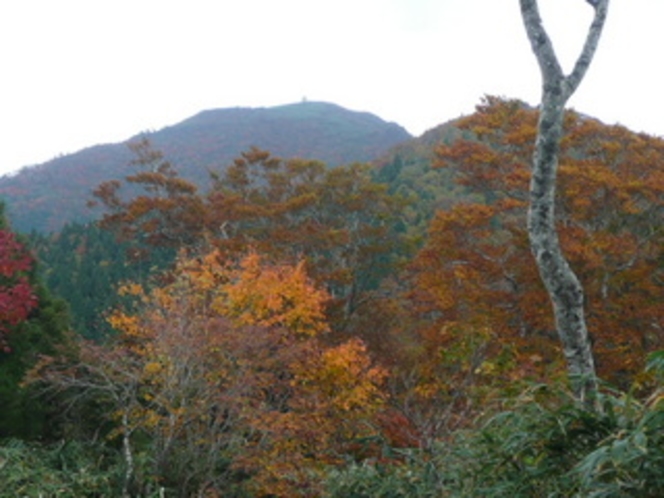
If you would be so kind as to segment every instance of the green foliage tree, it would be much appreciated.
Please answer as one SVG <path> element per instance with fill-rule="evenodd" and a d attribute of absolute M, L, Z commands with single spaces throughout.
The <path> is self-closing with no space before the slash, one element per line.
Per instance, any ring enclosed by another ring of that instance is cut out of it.
<path fill-rule="evenodd" d="M 116 290 L 125 281 L 140 282 L 146 284 L 161 270 L 168 267 L 174 259 L 174 251 L 167 248 L 153 251 L 150 258 L 132 258 L 131 244 L 117 240 L 114 234 L 92 223 L 84 225 L 75 222 L 64 226 L 60 232 L 48 235 L 32 233 L 29 240 L 39 261 L 38 271 L 43 282 L 50 291 L 68 304 L 73 328 L 82 337 L 98 341 L 105 339 L 111 331 L 105 317 L 109 310 L 121 302 Z"/>

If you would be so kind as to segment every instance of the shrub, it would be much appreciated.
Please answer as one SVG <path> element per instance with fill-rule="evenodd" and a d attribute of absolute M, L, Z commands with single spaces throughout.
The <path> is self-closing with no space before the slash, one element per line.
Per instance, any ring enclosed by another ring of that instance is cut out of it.
<path fill-rule="evenodd" d="M 478 497 L 497 498 L 582 497 L 586 498 L 633 497 L 659 497 L 664 489 L 664 393 L 659 390 L 645 401 L 638 400 L 630 393 L 616 392 L 606 389 L 599 396 L 597 408 L 591 409 L 578 403 L 566 392 L 544 386 L 534 386 L 511 402 L 508 408 L 476 424 L 474 428 L 455 433 L 452 440 L 438 443 L 430 452 L 411 450 L 399 464 L 353 463 L 342 469 L 335 469 L 328 474 L 327 497 L 368 497 L 396 498 L 405 497 Z M 664 378 L 664 353 L 651 356 L 651 369 Z"/>
<path fill-rule="evenodd" d="M 16 440 L 9 440 L 0 445 L 0 481 L 2 485 L 0 497 L 40 497 L 77 498 L 111 496 L 117 495 L 118 467 L 115 461 L 101 446 L 79 443 L 61 443 L 55 446 L 41 446 L 34 444 L 29 444 Z"/>

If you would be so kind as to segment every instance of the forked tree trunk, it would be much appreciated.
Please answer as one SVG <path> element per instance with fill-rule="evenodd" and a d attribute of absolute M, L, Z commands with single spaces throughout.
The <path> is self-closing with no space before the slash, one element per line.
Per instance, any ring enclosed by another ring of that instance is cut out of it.
<path fill-rule="evenodd" d="M 573 391 L 578 400 L 591 404 L 597 389 L 595 366 L 584 314 L 584 295 L 582 286 L 562 253 L 555 225 L 555 200 L 559 145 L 563 132 L 562 128 L 565 105 L 584 77 L 595 53 L 606 18 L 609 0 L 587 0 L 595 10 L 594 19 L 590 27 L 581 53 L 571 73 L 565 76 L 556 55 L 553 46 L 543 26 L 536 0 L 520 0 L 521 12 L 530 43 L 535 54 L 542 74 L 542 96 L 530 189 L 530 203 L 528 215 L 528 230 L 532 252 L 536 260 L 541 277 L 552 301 L 557 331 L 563 347 Z"/>

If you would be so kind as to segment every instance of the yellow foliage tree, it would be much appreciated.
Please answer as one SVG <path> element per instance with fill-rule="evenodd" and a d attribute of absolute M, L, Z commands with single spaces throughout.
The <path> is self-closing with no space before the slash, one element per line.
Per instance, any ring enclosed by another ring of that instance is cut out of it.
<path fill-rule="evenodd" d="M 319 340 L 328 330 L 323 311 L 328 295 L 314 286 L 307 275 L 304 264 L 289 265 L 269 263 L 257 253 L 250 253 L 236 265 L 227 264 L 215 250 L 200 257 L 181 258 L 169 283 L 146 292 L 133 284 L 121 288 L 121 293 L 137 297 L 131 311 L 115 310 L 108 319 L 118 333 L 117 340 L 105 349 L 96 348 L 89 364 L 61 370 L 60 378 L 53 365 L 47 365 L 49 382 L 80 382 L 106 390 L 112 384 L 131 380 L 131 396 L 118 397 L 117 416 L 130 465 L 137 451 L 132 445 L 138 433 L 147 436 L 148 446 L 139 450 L 150 455 L 152 477 L 184 496 L 202 492 L 219 493 L 241 484 L 255 496 L 316 496 L 322 469 L 343 461 L 343 455 L 356 449 L 356 440 L 375 435 L 374 418 L 386 399 L 381 389 L 387 372 L 372 364 L 363 342 L 356 338 L 332 347 Z M 89 382 L 93 375 L 101 382 Z M 133 467 L 127 476 L 136 476 Z"/>

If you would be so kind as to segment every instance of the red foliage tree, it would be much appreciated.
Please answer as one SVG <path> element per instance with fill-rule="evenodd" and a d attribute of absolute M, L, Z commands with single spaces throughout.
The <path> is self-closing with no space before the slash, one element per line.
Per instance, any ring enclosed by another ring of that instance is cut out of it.
<path fill-rule="evenodd" d="M 27 273 L 32 269 L 33 260 L 26 248 L 17 240 L 15 235 L 3 228 L 0 232 L 0 349 L 6 353 L 11 352 L 7 339 L 13 328 L 20 323 L 28 318 L 29 314 L 37 305 L 37 298 L 27 277 Z"/>

